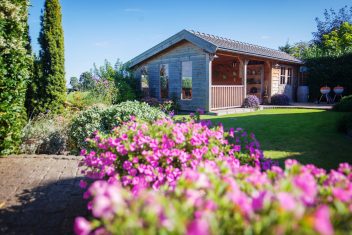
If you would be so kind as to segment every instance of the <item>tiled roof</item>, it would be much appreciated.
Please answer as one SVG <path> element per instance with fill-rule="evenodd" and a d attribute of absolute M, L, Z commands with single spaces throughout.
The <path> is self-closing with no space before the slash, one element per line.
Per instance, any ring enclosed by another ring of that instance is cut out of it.
<path fill-rule="evenodd" d="M 248 55 L 258 57 L 294 63 L 301 63 L 303 62 L 286 53 L 276 50 L 264 47 L 241 42 L 212 35 L 198 32 L 190 30 L 183 30 L 158 44 L 129 61 L 129 65 L 131 68 L 149 58 L 184 40 L 188 41 L 210 53 L 215 53 L 219 50 L 225 50 L 240 54 Z"/>
<path fill-rule="evenodd" d="M 240 54 L 245 54 L 262 57 L 275 59 L 282 60 L 290 62 L 299 63 L 303 63 L 300 60 L 284 52 L 264 47 L 238 41 L 217 36 L 203 33 L 191 30 L 187 31 L 202 39 L 214 45 L 219 49 L 227 50 L 236 52 Z"/>

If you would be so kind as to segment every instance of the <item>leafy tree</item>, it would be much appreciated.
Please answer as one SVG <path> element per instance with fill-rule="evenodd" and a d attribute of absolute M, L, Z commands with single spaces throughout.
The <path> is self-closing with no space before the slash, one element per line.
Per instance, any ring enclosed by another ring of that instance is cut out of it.
<path fill-rule="evenodd" d="M 311 54 L 314 54 L 313 50 L 314 44 L 306 42 L 301 41 L 293 44 L 289 44 L 288 42 L 283 46 L 279 47 L 279 50 L 287 53 L 297 58 L 305 60 L 304 59 L 311 56 Z"/>
<path fill-rule="evenodd" d="M 30 69 L 32 60 L 29 43 L 28 28 L 28 14 L 29 0 L 0 0 L 0 155 L 6 155 L 12 153 L 16 153 L 21 140 L 21 131 L 26 122 L 26 111 L 24 106 L 27 82 L 30 75 Z"/>
<path fill-rule="evenodd" d="M 327 34 L 323 35 L 322 40 L 322 46 L 325 51 L 329 54 L 337 55 L 344 54 L 348 52 L 352 51 L 352 24 L 348 23 L 349 22 L 344 22 L 340 27 L 334 30 Z"/>
<path fill-rule="evenodd" d="M 81 86 L 77 77 L 71 77 L 70 79 L 70 83 L 72 90 L 77 91 L 79 91 Z"/>
<path fill-rule="evenodd" d="M 345 22 L 349 22 L 351 25 L 352 21 L 352 6 L 348 7 L 349 6 L 345 6 L 342 8 L 337 12 L 333 9 L 325 10 L 323 19 L 318 18 L 318 17 L 315 19 L 317 24 L 317 31 L 313 33 L 314 42 L 317 44 L 321 44 L 323 40 L 323 35 L 329 34 L 329 33 L 338 28 Z"/>
<path fill-rule="evenodd" d="M 50 110 L 53 113 L 60 113 L 64 108 L 64 104 L 66 96 L 66 87 L 64 63 L 64 35 L 62 27 L 62 19 L 61 8 L 59 0 L 46 0 L 44 6 L 44 11 L 41 17 L 41 31 L 38 40 L 41 47 L 39 54 L 42 72 L 41 76 L 39 79 L 40 83 L 38 86 L 38 93 L 36 97 L 39 100 L 37 108 L 39 112 L 46 112 Z"/>
<path fill-rule="evenodd" d="M 283 46 L 279 46 L 279 47 L 278 49 L 283 52 L 290 54 L 292 54 L 292 45 L 288 42 L 290 41 L 286 41 L 286 44 Z"/>
<path fill-rule="evenodd" d="M 81 90 L 86 91 L 92 90 L 93 89 L 95 85 L 95 81 L 94 81 L 92 73 L 87 71 L 88 72 L 85 72 L 80 75 L 79 82 L 81 86 Z"/>

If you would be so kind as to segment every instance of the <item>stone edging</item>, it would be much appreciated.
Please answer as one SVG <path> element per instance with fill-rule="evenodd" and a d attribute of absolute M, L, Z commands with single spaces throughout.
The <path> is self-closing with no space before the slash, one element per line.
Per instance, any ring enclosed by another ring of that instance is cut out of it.
<path fill-rule="evenodd" d="M 39 154 L 21 154 L 17 155 L 10 155 L 4 158 L 48 158 L 60 160 L 82 160 L 83 158 L 82 156 L 66 155 L 57 155 Z"/>

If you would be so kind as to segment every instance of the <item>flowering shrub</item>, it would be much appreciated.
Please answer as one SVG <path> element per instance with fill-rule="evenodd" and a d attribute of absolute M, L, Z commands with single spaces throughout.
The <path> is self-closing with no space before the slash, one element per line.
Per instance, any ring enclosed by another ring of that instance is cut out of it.
<path fill-rule="evenodd" d="M 249 95 L 244 99 L 243 106 L 245 108 L 258 108 L 260 104 L 260 101 L 258 97 L 254 95 Z"/>
<path fill-rule="evenodd" d="M 123 122 L 129 120 L 131 115 L 138 117 L 140 119 L 147 121 L 153 121 L 157 119 L 162 118 L 166 116 L 163 112 L 156 108 L 151 107 L 147 104 L 136 101 L 129 101 L 118 104 L 111 106 L 107 108 L 101 107 L 92 107 L 92 108 L 80 113 L 78 116 L 73 119 L 69 132 L 69 137 L 70 149 L 78 151 L 85 147 L 85 139 L 91 136 L 95 131 L 99 131 L 102 133 L 109 133 L 114 127 L 119 125 Z"/>
<path fill-rule="evenodd" d="M 151 124 L 146 122 L 139 122 L 132 120 L 114 129 L 113 134 L 105 135 L 98 133 L 92 138 L 88 140 L 88 148 L 80 153 L 85 157 L 80 165 L 85 167 L 84 173 L 92 178 L 101 179 L 118 174 L 121 178 L 123 186 L 130 186 L 134 192 L 140 188 L 152 186 L 154 189 L 158 189 L 161 185 L 166 184 L 172 188 L 184 169 L 189 168 L 194 168 L 201 162 L 205 160 L 213 160 L 217 158 L 231 159 L 263 169 L 269 168 L 271 164 L 271 160 L 264 160 L 259 144 L 254 135 L 249 135 L 241 129 L 232 129 L 228 132 L 224 131 L 222 126 L 210 128 L 202 122 L 198 123 L 192 121 L 184 123 L 176 123 L 169 119 L 161 119 Z"/>
<path fill-rule="evenodd" d="M 271 105 L 289 105 L 289 99 L 286 95 L 282 94 L 276 94 L 271 97 Z"/>
<path fill-rule="evenodd" d="M 93 198 L 89 205 L 95 219 L 88 221 L 80 216 L 75 222 L 75 232 L 80 235 L 87 234 L 321 234 L 326 235 L 335 234 L 348 234 L 352 229 L 352 167 L 347 164 L 341 164 L 338 170 L 333 170 L 329 173 L 312 165 L 303 166 L 292 160 L 287 160 L 285 170 L 275 166 L 264 172 L 257 167 L 241 165 L 239 161 L 224 157 L 220 160 L 207 160 L 202 162 L 197 169 L 189 168 L 185 170 L 177 183 L 174 191 L 163 190 L 158 192 L 149 189 L 140 191 L 137 195 L 124 187 L 118 180 L 102 181 L 97 181 L 92 184 L 86 195 Z"/>

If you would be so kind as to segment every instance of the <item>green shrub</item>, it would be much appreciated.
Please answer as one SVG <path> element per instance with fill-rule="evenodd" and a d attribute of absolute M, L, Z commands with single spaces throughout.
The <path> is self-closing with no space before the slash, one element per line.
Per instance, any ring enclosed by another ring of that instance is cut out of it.
<path fill-rule="evenodd" d="M 105 108 L 100 106 L 93 106 L 93 107 L 84 111 L 78 115 L 73 119 L 68 131 L 69 134 L 68 145 L 71 152 L 76 153 L 82 147 L 84 142 L 87 137 L 91 135 L 94 131 L 103 129 L 101 125 L 102 125 L 102 113 Z"/>
<path fill-rule="evenodd" d="M 93 132 L 98 131 L 105 133 L 107 133 L 111 131 L 113 127 L 118 126 L 123 122 L 129 120 L 131 116 L 134 116 L 141 120 L 150 121 L 158 119 L 166 116 L 162 111 L 157 108 L 152 107 L 145 103 L 141 103 L 137 101 L 129 101 L 118 104 L 111 106 L 108 108 L 94 107 L 83 112 L 73 119 L 72 123 L 69 129 L 69 147 L 73 153 L 79 153 L 77 152 L 85 146 L 85 139 L 93 134 Z"/>
<path fill-rule="evenodd" d="M 93 106 L 93 105 L 102 104 L 111 105 L 111 102 L 105 102 L 107 101 L 103 97 L 96 95 L 91 91 L 84 91 L 86 92 L 78 91 L 74 91 L 76 92 L 72 92 L 67 95 L 67 100 L 68 104 L 71 108 L 76 109 L 83 110 Z"/>
<path fill-rule="evenodd" d="M 334 105 L 333 109 L 336 111 L 347 112 L 352 112 L 352 95 L 348 96 L 346 96 L 342 98 L 340 102 L 335 105 Z"/>
<path fill-rule="evenodd" d="M 310 99 L 315 100 L 319 99 L 321 95 L 320 90 L 321 87 L 326 85 L 332 88 L 339 85 L 344 87 L 344 94 L 352 94 L 352 53 L 349 53 L 341 56 L 329 56 L 314 58 L 310 58 L 305 61 L 308 68 L 309 69 L 307 82 L 309 87 L 309 95 Z"/>
<path fill-rule="evenodd" d="M 27 83 L 30 76 L 30 69 L 32 62 L 32 57 L 29 49 L 28 26 L 27 21 L 29 1 L 12 1 L 6 0 L 0 2 L 0 155 L 6 155 L 17 152 L 21 141 L 21 129 L 25 126 L 27 117 L 24 105 Z"/>
<path fill-rule="evenodd" d="M 68 151 L 67 146 L 68 133 L 67 130 L 72 117 L 71 114 L 61 115 L 45 115 L 41 114 L 34 119 L 30 120 L 29 121 L 22 131 L 23 138 L 22 139 L 22 143 L 20 147 L 20 152 L 28 154 L 63 154 Z"/>
<path fill-rule="evenodd" d="M 347 134 L 351 136 L 352 136 L 352 113 L 347 113 L 338 120 L 337 124 L 337 128 L 339 132 L 342 132 Z"/>
<path fill-rule="evenodd" d="M 289 99 L 286 95 L 282 94 L 276 94 L 271 97 L 271 105 L 289 105 Z"/>

